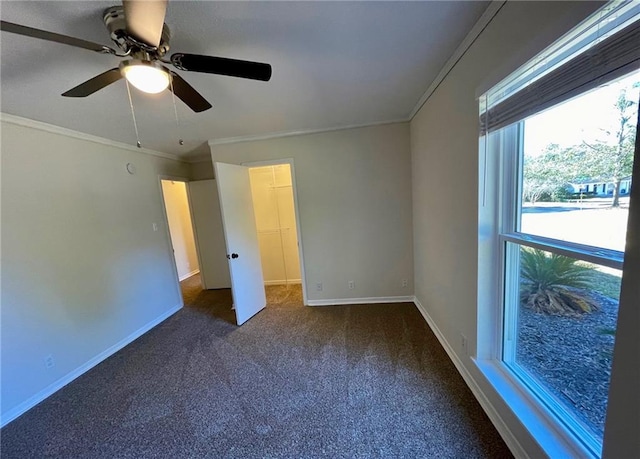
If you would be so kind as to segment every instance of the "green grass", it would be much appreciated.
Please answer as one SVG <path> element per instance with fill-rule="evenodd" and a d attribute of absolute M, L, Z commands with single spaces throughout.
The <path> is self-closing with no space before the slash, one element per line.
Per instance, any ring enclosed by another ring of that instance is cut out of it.
<path fill-rule="evenodd" d="M 621 279 L 620 277 L 593 269 L 591 275 L 592 276 L 590 289 L 615 300 L 619 302 Z"/>

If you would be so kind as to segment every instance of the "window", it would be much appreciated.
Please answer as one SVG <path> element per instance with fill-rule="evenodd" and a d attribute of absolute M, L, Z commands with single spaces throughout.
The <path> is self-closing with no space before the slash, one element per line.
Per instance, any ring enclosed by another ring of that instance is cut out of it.
<path fill-rule="evenodd" d="M 482 168 L 480 214 L 480 260 L 491 260 L 495 273 L 481 278 L 487 288 L 500 285 L 499 294 L 493 297 L 497 310 L 493 315 L 497 337 L 489 353 L 541 411 L 550 414 L 549 421 L 596 458 L 601 452 L 625 247 L 630 188 L 635 177 L 631 177 L 640 93 L 640 4 L 612 2 L 535 59 L 480 98 Z M 489 258 L 482 258 L 484 244 L 491 249 Z M 486 237 L 488 227 L 492 236 Z"/>

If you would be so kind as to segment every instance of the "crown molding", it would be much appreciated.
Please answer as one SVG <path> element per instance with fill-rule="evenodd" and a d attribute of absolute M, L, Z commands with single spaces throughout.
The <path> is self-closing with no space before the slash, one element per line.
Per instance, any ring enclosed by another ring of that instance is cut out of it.
<path fill-rule="evenodd" d="M 212 139 L 208 141 L 210 147 L 218 145 L 230 144 L 266 140 L 289 137 L 315 134 L 354 129 L 409 122 L 410 118 L 403 118 L 401 119 L 389 120 L 370 123 L 348 125 L 317 129 L 316 129 L 276 132 L 262 135 L 254 135 L 234 137 L 216 139 Z"/>
<path fill-rule="evenodd" d="M 493 0 L 445 64 L 439 73 L 413 108 L 408 117 L 398 119 L 367 123 L 338 126 L 326 128 L 277 132 L 260 135 L 252 135 L 213 139 L 208 140 L 208 146 L 240 143 L 315 134 L 393 124 L 410 122 L 414 117 L 493 19 L 500 10 L 507 2 L 506 0 Z M 0 112 L 0 120 L 17 125 L 28 127 L 66 136 L 99 144 L 186 163 L 196 163 L 206 161 L 204 154 L 188 158 L 144 148 L 138 148 L 132 145 L 80 132 L 54 125 L 9 114 Z"/>
<path fill-rule="evenodd" d="M 203 153 L 196 156 L 189 157 L 183 158 L 179 161 L 185 162 L 189 164 L 210 163 L 211 161 L 211 157 L 210 153 Z"/>
<path fill-rule="evenodd" d="M 408 117 L 411 121 L 452 70 L 501 9 L 507 2 L 506 0 L 493 0 L 464 39 L 445 64 L 439 73 L 416 104 Z"/>
<path fill-rule="evenodd" d="M 94 143 L 126 150 L 137 153 L 145 154 L 181 162 L 185 162 L 185 160 L 175 155 L 144 148 L 140 148 L 124 143 L 88 134 L 39 121 L 34 120 L 2 112 L 0 112 L 0 121 L 20 126 L 27 127 L 47 132 Z"/>

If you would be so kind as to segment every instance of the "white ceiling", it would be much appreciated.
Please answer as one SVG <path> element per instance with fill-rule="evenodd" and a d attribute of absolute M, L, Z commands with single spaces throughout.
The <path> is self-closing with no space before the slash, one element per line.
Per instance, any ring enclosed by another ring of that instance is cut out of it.
<path fill-rule="evenodd" d="M 144 147 L 189 158 L 209 140 L 323 129 L 406 119 L 420 98 L 488 5 L 485 1 L 393 2 L 187 2 L 170 0 L 165 21 L 172 30 L 171 53 L 180 52 L 211 55 L 266 62 L 273 66 L 271 82 L 264 82 L 190 72 L 178 72 L 213 105 L 213 109 L 196 114 L 177 100 L 179 129 L 176 125 L 171 96 L 168 91 L 158 96 L 147 96 L 133 90 L 133 101 L 141 140 Z M 61 93 L 106 70 L 117 66 L 121 59 L 64 45 L 1 32 L 1 108 L 3 112 L 134 145 L 136 141 L 125 83 L 120 81 L 84 99 L 60 97 Z M 90 1 L 60 2 L 2 1 L 0 13 L 2 20 L 73 36 L 112 46 L 102 19 L 102 10 L 118 2 Z M 184 146 L 178 144 L 178 138 L 184 139 Z"/>

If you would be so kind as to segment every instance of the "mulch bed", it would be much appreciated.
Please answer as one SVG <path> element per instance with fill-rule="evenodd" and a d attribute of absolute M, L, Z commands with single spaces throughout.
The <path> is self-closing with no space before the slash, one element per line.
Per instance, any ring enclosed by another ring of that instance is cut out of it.
<path fill-rule="evenodd" d="M 575 407 L 577 416 L 589 425 L 599 436 L 603 435 L 611 368 L 611 362 L 615 337 L 612 332 L 616 329 L 618 302 L 614 300 L 596 293 L 589 292 L 590 296 L 601 306 L 599 311 L 577 317 L 556 316 L 535 312 L 524 306 L 520 306 L 518 344 L 516 352 L 517 362 L 539 379 L 545 382 L 552 394 L 570 407 Z"/>

